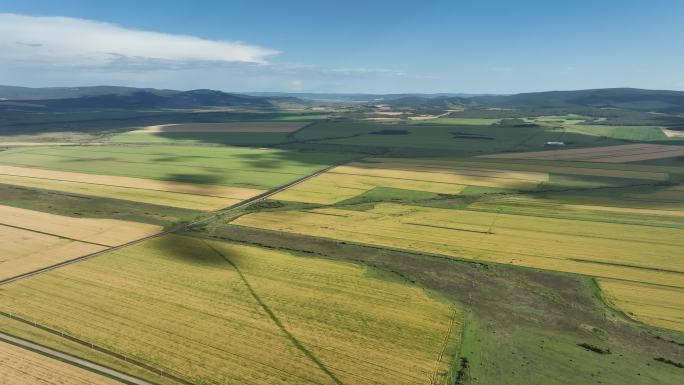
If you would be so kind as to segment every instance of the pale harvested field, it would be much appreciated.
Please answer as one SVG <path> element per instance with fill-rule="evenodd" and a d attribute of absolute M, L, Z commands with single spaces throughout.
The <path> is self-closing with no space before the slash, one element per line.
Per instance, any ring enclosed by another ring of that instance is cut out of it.
<path fill-rule="evenodd" d="M 96 258 L 3 286 L 0 290 L 0 308 L 142 361 L 194 383 L 249 384 L 444 384 L 446 371 L 457 352 L 463 315 L 449 303 L 429 296 L 420 288 L 369 277 L 364 266 L 292 255 L 288 253 L 248 246 L 172 235 L 114 252 L 105 258 Z"/>
<path fill-rule="evenodd" d="M 118 199 L 151 204 L 204 211 L 216 210 L 230 206 L 242 200 L 237 199 L 181 193 L 123 187 L 50 179 L 9 175 L 0 175 L 0 183 L 10 185 L 42 189 L 99 197 Z"/>
<path fill-rule="evenodd" d="M 107 247 L 61 238 L 54 236 L 0 225 L 0 279 L 5 279 L 84 255 L 103 250 Z"/>
<path fill-rule="evenodd" d="M 665 328 L 684 331 L 684 291 L 680 289 L 621 281 L 600 279 L 599 285 L 607 301 L 615 307 L 621 310 L 629 316 L 642 322 Z"/>
<path fill-rule="evenodd" d="M 661 131 L 669 138 L 684 138 L 684 131 L 670 130 L 665 128 L 661 128 Z"/>
<path fill-rule="evenodd" d="M 52 214 L 36 211 L 0 205 L 0 225 L 16 227 L 31 231 L 45 233 L 59 237 L 96 244 L 108 246 L 114 246 L 157 233 L 162 230 L 160 226 L 110 219 L 76 218 Z"/>
<path fill-rule="evenodd" d="M 556 162 L 546 160 L 542 163 L 537 164 L 527 163 L 512 163 L 504 159 L 483 159 L 478 161 L 459 159 L 404 159 L 375 158 L 370 160 L 381 162 L 391 162 L 406 165 L 405 167 L 413 167 L 418 170 L 453 169 L 465 168 L 538 172 L 571 175 L 594 176 L 650 180 L 668 180 L 668 172 L 662 172 L 666 168 L 638 165 L 625 165 L 609 163 L 565 162 L 560 161 Z M 679 169 L 673 171 L 684 171 Z"/>
<path fill-rule="evenodd" d="M 74 145 L 77 143 L 67 142 L 11 142 L 0 142 L 0 147 L 10 147 L 41 146 L 59 146 L 70 145 Z"/>
<path fill-rule="evenodd" d="M 178 193 L 202 195 L 243 200 L 263 193 L 263 190 L 235 187 L 185 183 L 168 181 L 163 181 L 117 176 L 112 176 L 82 173 L 58 171 L 34 168 L 0 165 L 0 174 L 4 175 L 19 176 L 84 183 L 158 191 L 174 192 Z"/>
<path fill-rule="evenodd" d="M 262 212 L 243 216 L 232 223 L 240 225 L 328 238 L 462 258 L 510 264 L 665 285 L 684 287 L 684 230 L 680 229 L 525 216 L 461 210 L 454 210 L 390 204 L 379 204 L 366 212 L 326 208 L 307 211 Z"/>
<path fill-rule="evenodd" d="M 4 342 L 0 342 L 0 385 L 7 385 L 110 385 L 121 384 L 119 382 L 80 368 Z"/>
<path fill-rule="evenodd" d="M 482 155 L 483 158 L 508 159 L 523 159 L 556 160 L 583 161 L 596 162 L 619 163 L 674 157 L 684 155 L 684 147 L 680 146 L 649 144 L 632 144 L 628 145 L 624 145 L 590 148 L 555 150 L 528 152 L 495 154 L 493 155 Z"/>
<path fill-rule="evenodd" d="M 309 123 L 293 122 L 228 122 L 226 123 L 194 123 L 172 124 L 148 126 L 137 130 L 132 131 L 129 133 L 171 133 L 175 132 L 182 133 L 235 133 L 264 132 L 262 133 L 293 132 L 307 125 Z"/>

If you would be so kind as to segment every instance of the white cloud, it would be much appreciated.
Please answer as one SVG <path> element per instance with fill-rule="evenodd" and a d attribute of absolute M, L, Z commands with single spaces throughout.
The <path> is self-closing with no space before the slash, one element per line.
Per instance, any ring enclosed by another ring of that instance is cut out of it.
<path fill-rule="evenodd" d="M 167 68 L 174 69 L 202 66 L 225 65 L 225 63 L 265 63 L 267 57 L 279 53 L 276 51 L 239 42 L 208 40 L 186 35 L 177 35 L 130 29 L 115 24 L 75 18 L 44 16 L 29 16 L 16 14 L 0 13 L 0 61 L 51 68 L 67 67 L 132 69 L 139 70 Z"/>

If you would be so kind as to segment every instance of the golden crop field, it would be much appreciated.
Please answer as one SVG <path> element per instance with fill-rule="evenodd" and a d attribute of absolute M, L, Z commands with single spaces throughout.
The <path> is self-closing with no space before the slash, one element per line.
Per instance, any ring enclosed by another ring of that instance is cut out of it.
<path fill-rule="evenodd" d="M 63 362 L 4 342 L 0 342 L 0 385 L 110 385 L 121 384 L 119 382 Z"/>
<path fill-rule="evenodd" d="M 0 183 L 9 185 L 33 188 L 99 197 L 116 199 L 174 207 L 203 211 L 218 210 L 236 204 L 242 200 L 238 199 L 172 192 L 171 192 L 96 184 L 30 177 L 7 175 L 0 175 Z"/>
<path fill-rule="evenodd" d="M 236 202 L 261 194 L 264 190 L 238 187 L 233 187 L 154 180 L 127 177 L 102 175 L 60 171 L 4 165 L 0 165 L 0 183 L 23 185 L 33 184 L 37 187 L 80 193 L 92 192 L 95 196 L 116 197 L 120 199 L 145 199 L 140 201 L 144 202 L 178 207 L 191 208 L 186 206 L 201 207 L 205 210 L 228 206 Z M 187 194 L 192 196 L 184 196 L 178 194 Z M 220 206 L 225 201 L 226 205 Z"/>
<path fill-rule="evenodd" d="M 0 279 L 5 279 L 80 256 L 103 250 L 105 246 L 98 245 L 61 238 L 54 236 L 16 228 L 0 225 Z"/>
<path fill-rule="evenodd" d="M 674 157 L 684 155 L 684 147 L 673 145 L 641 144 L 630 144 L 628 145 L 623 145 L 589 148 L 552 150 L 528 152 L 508 153 L 489 155 L 482 155 L 483 158 L 510 159 L 524 159 L 586 161 L 595 162 L 621 163 L 644 160 L 656 159 Z"/>
<path fill-rule="evenodd" d="M 684 331 L 684 291 L 680 288 L 674 288 L 614 280 L 600 279 L 599 284 L 605 298 L 608 302 L 634 319 L 650 324 L 675 330 Z"/>
<path fill-rule="evenodd" d="M 387 187 L 444 194 L 458 194 L 467 185 L 524 189 L 533 189 L 541 182 L 548 180 L 548 174 L 542 172 L 510 171 L 485 168 L 443 167 L 417 167 L 407 164 L 387 160 L 379 163 L 353 163 L 335 168 L 325 173 L 275 195 L 272 199 L 322 204 L 333 204 L 359 195 L 376 187 Z"/>
<path fill-rule="evenodd" d="M 361 384 L 380 383 L 403 384 L 444 384 L 453 358 L 457 352 L 463 314 L 452 304 L 428 295 L 420 288 L 372 277 L 363 266 L 307 257 L 262 248 L 174 235 L 170 235 L 111 253 L 105 258 L 95 258 L 3 286 L 0 290 L 0 308 L 141 361 L 195 383 L 286 384 Z"/>
<path fill-rule="evenodd" d="M 237 133 L 260 132 L 266 133 L 271 132 L 290 132 L 295 131 L 307 125 L 309 123 L 293 122 L 226 122 L 224 123 L 188 123 L 157 125 L 149 126 L 129 132 L 132 133 L 163 133 L 168 132 L 193 133 L 209 133 L 213 132 L 224 133 Z"/>
<path fill-rule="evenodd" d="M 162 228 L 158 226 L 125 221 L 108 219 L 76 218 L 0 205 L 0 279 L 4 279 L 84 255 L 89 254 L 159 232 Z"/>
<path fill-rule="evenodd" d="M 322 174 L 273 196 L 273 199 L 310 203 L 331 204 L 357 196 L 376 187 L 387 187 L 446 194 L 458 194 L 465 186 L 457 184 L 417 180 L 398 179 L 389 177 L 384 177 L 357 175 L 342 173 L 337 173 L 334 168 L 332 171 Z"/>
<path fill-rule="evenodd" d="M 157 233 L 163 229 L 159 226 L 111 219 L 77 218 L 0 205 L 0 225 L 4 225 L 74 240 L 107 246 L 114 246 Z"/>
<path fill-rule="evenodd" d="M 432 208 L 394 204 L 380 204 L 365 212 L 329 208 L 301 211 L 261 212 L 242 216 L 232 223 L 240 225 L 323 237 L 427 253 L 561 271 L 680 287 L 684 287 L 684 255 L 680 252 L 684 247 L 684 229 L 595 222 L 588 226 L 587 221 L 537 217 L 486 212 Z"/>

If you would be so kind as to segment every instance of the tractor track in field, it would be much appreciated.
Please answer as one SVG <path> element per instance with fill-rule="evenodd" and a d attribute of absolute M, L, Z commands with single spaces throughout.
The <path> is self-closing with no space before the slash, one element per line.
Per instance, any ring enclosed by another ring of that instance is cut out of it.
<path fill-rule="evenodd" d="M 267 191 L 259 195 L 247 199 L 226 208 L 213 212 L 210 216 L 191 222 L 180 227 L 174 228 L 167 230 L 100 251 L 75 258 L 55 264 L 25 273 L 0 280 L 0 286 L 14 282 L 33 276 L 57 269 L 61 267 L 76 263 L 122 249 L 139 244 L 148 240 L 157 238 L 180 231 L 188 229 L 194 226 L 210 222 L 216 218 L 230 212 L 244 207 L 252 203 L 266 199 L 271 196 L 281 192 L 326 172 L 344 163 L 336 164 L 327 167 L 283 185 Z"/>

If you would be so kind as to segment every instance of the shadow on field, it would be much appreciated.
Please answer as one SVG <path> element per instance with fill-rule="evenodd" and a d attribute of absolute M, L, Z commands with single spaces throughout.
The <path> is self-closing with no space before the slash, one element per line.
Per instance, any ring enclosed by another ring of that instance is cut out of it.
<path fill-rule="evenodd" d="M 165 256 L 172 258 L 180 262 L 186 263 L 191 266 L 219 268 L 225 268 L 225 260 L 214 252 L 201 244 L 193 238 L 181 237 L 173 235 L 166 235 L 153 240 L 155 248 L 163 252 Z"/>
<path fill-rule="evenodd" d="M 643 325 L 608 307 L 602 301 L 599 289 L 592 279 L 576 275 L 504 265 L 478 263 L 359 245 L 312 237 L 229 225 L 215 235 L 225 239 L 265 247 L 294 251 L 306 255 L 360 263 L 444 294 L 464 308 L 466 320 L 459 359 L 466 358 L 468 363 L 463 384 L 500 384 L 502 374 L 506 372 L 507 384 L 515 385 L 551 383 L 558 384 L 600 383 L 619 384 L 680 384 L 678 367 L 654 362 L 658 356 L 680 362 L 684 356 L 684 334 Z M 583 345 L 595 346 L 612 353 L 597 356 L 596 352 L 584 350 Z"/>
<path fill-rule="evenodd" d="M 222 177 L 217 175 L 203 174 L 188 174 L 176 173 L 172 174 L 166 175 L 163 179 L 167 181 L 188 183 L 195 184 L 220 184 Z"/>
<path fill-rule="evenodd" d="M 314 353 L 307 349 L 285 326 L 268 305 L 264 302 L 251 285 L 239 266 L 239 260 L 242 256 L 236 253 L 232 253 L 226 250 L 220 251 L 207 242 L 203 242 L 206 246 L 219 256 L 237 272 L 240 278 L 254 299 L 267 315 L 285 335 L 292 344 L 314 363 L 333 381 L 339 385 L 343 385 L 336 375 L 327 368 Z"/>

